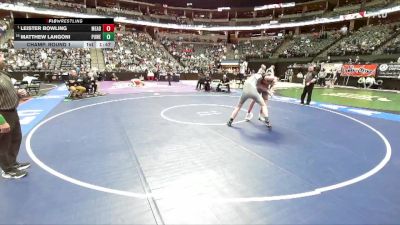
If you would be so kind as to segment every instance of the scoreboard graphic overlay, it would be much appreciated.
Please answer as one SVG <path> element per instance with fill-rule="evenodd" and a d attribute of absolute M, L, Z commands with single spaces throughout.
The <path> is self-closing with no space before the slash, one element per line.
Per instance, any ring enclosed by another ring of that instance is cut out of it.
<path fill-rule="evenodd" d="M 67 18 L 63 19 L 55 18 L 14 18 L 14 47 L 19 49 L 22 48 L 114 48 L 115 42 L 115 29 L 114 20 L 111 18 L 86 18 L 82 19 L 78 18 Z"/>

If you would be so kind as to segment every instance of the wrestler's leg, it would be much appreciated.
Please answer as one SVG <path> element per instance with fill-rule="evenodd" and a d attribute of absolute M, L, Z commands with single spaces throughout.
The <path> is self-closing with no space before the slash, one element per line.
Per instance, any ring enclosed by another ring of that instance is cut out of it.
<path fill-rule="evenodd" d="M 231 115 L 230 119 L 227 123 L 228 126 L 232 126 L 233 121 L 237 116 L 237 115 L 242 107 L 247 98 L 246 96 L 242 94 L 242 95 L 237 106 L 236 106 Z"/>
<path fill-rule="evenodd" d="M 264 118 L 267 117 L 267 118 L 269 117 L 268 104 L 268 93 L 264 93 L 263 91 L 262 96 L 262 97 L 266 106 L 266 109 L 265 109 L 263 114 L 262 108 L 261 106 L 259 117 L 259 120 L 264 122 L 265 121 Z"/>
<path fill-rule="evenodd" d="M 249 109 L 248 107 L 248 112 L 246 113 L 251 113 L 252 109 L 253 109 L 254 105 L 256 102 L 257 101 L 253 100 L 252 101 L 250 104 Z"/>
<path fill-rule="evenodd" d="M 233 119 L 234 120 L 237 116 L 238 112 L 239 112 L 243 105 L 244 104 L 238 104 L 235 108 L 231 115 L 231 119 Z"/>
<path fill-rule="evenodd" d="M 236 106 L 231 115 L 230 119 L 227 123 L 228 126 L 232 126 L 233 121 L 236 117 L 243 105 L 248 98 L 253 98 L 251 97 L 255 95 L 254 94 L 253 92 L 257 93 L 257 92 L 256 88 L 247 83 L 245 83 L 243 87 L 243 89 L 241 97 L 240 97 L 238 105 Z"/>
<path fill-rule="evenodd" d="M 270 128 L 271 126 L 269 119 L 268 112 L 267 104 L 266 103 L 261 95 L 260 94 L 259 98 L 256 99 L 258 100 L 256 100 L 259 105 L 260 103 L 261 108 L 261 112 L 260 117 L 264 119 L 259 119 L 262 120 L 263 120 L 266 125 Z"/>
<path fill-rule="evenodd" d="M 254 106 L 254 104 L 257 102 L 254 100 L 252 100 L 248 109 L 248 111 L 245 118 L 246 121 L 250 121 L 252 116 L 251 112 Z"/>

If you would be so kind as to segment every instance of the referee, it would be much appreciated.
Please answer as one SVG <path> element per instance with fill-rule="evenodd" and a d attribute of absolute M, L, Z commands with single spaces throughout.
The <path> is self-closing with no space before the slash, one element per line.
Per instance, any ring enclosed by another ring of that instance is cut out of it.
<path fill-rule="evenodd" d="M 0 166 L 2 170 L 2 177 L 10 179 L 18 179 L 27 175 L 26 169 L 30 167 L 30 163 L 19 163 L 16 161 L 19 150 L 21 144 L 22 136 L 18 113 L 17 113 L 16 109 L 19 103 L 19 96 L 27 95 L 25 91 L 16 91 L 10 79 L 4 71 L 5 65 L 3 56 L 0 54 Z"/>
<path fill-rule="evenodd" d="M 305 84 L 302 95 L 301 96 L 301 104 L 304 104 L 304 101 L 307 94 L 307 100 L 306 105 L 310 105 L 311 100 L 312 96 L 313 89 L 316 82 L 317 80 L 313 65 L 308 68 L 308 72 L 304 77 L 304 82 Z"/>

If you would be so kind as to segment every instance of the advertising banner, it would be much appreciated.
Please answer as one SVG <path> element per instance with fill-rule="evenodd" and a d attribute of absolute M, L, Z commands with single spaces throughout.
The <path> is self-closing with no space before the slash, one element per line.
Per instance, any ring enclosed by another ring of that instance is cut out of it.
<path fill-rule="evenodd" d="M 375 76 L 378 65 L 376 64 L 361 65 L 359 64 L 345 64 L 344 66 L 343 64 L 341 76 L 347 76 L 362 77 Z"/>
<path fill-rule="evenodd" d="M 380 78 L 395 78 L 400 79 L 400 65 L 399 63 L 396 63 L 392 64 L 380 64 L 378 68 L 378 72 L 377 76 Z"/>

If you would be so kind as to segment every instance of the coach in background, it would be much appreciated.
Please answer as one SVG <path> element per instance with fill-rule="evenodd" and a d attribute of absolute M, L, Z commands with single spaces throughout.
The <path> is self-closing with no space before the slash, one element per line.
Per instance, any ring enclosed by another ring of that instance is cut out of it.
<path fill-rule="evenodd" d="M 205 73 L 204 82 L 204 88 L 206 92 L 209 92 L 211 89 L 211 80 L 209 72 L 207 72 Z"/>
<path fill-rule="evenodd" d="M 301 96 L 301 104 L 304 104 L 304 100 L 306 95 L 307 95 L 307 103 L 305 104 L 309 105 L 311 101 L 312 93 L 314 86 L 315 82 L 317 81 L 316 76 L 316 74 L 313 67 L 312 66 L 308 68 L 308 71 L 304 77 L 304 82 L 305 86 L 303 90 L 303 92 Z"/>
<path fill-rule="evenodd" d="M 69 74 L 68 81 L 68 87 L 71 94 L 71 97 L 75 99 L 76 98 L 82 98 L 84 93 L 86 92 L 86 88 L 83 85 L 83 79 L 80 78 L 75 70 L 71 70 Z"/>
<path fill-rule="evenodd" d="M 10 179 L 11 178 L 18 179 L 27 175 L 26 169 L 30 167 L 29 163 L 17 163 L 17 157 L 21 143 L 22 137 L 21 128 L 18 114 L 16 110 L 19 103 L 19 98 L 27 95 L 26 90 L 20 90 L 17 92 L 14 88 L 10 78 L 4 71 L 5 65 L 3 56 L 0 54 L 0 166 L 2 170 L 2 177 Z"/>

